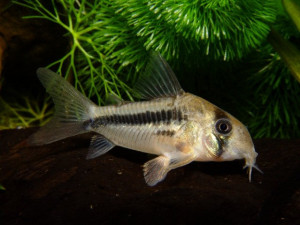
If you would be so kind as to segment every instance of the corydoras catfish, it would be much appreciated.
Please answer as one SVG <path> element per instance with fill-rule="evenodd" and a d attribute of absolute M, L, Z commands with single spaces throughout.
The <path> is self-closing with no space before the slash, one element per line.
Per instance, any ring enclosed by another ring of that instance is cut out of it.
<path fill-rule="evenodd" d="M 144 164 L 144 175 L 146 183 L 151 186 L 155 185 L 164 179 L 170 170 L 186 165 L 194 161 L 228 161 L 238 159 L 245 159 L 245 167 L 249 167 L 249 181 L 251 181 L 252 168 L 258 169 L 255 164 L 257 155 L 250 135 L 246 127 L 238 119 L 202 98 L 183 91 L 174 73 L 165 60 L 158 54 L 152 54 L 147 66 L 136 85 L 137 94 L 145 101 L 131 102 L 120 101 L 117 105 L 97 106 L 60 76 L 50 70 L 43 68 L 37 70 L 38 77 L 54 101 L 56 110 L 52 120 L 29 138 L 29 143 L 37 145 L 46 144 L 79 134 L 93 131 L 97 133 L 91 140 L 87 160 L 103 155 L 115 146 L 120 146 L 130 149 L 158 156 Z"/>

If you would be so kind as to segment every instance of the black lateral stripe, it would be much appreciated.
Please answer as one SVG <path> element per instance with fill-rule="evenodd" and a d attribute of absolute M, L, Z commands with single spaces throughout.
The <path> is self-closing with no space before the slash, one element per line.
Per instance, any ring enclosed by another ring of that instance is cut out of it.
<path fill-rule="evenodd" d="M 147 124 L 148 122 L 147 118 L 146 113 L 141 113 L 142 117 L 141 123 L 143 124 Z"/>
<path fill-rule="evenodd" d="M 138 124 L 139 118 L 137 114 L 133 114 L 133 118 L 132 123 L 136 124 L 137 122 Z"/>
<path fill-rule="evenodd" d="M 133 116 L 135 115 L 131 116 L 130 115 L 129 120 L 126 121 L 130 124 L 135 124 L 135 116 Z"/>
<path fill-rule="evenodd" d="M 158 111 L 156 113 L 157 122 L 163 121 L 162 120 L 162 118 L 161 113 L 162 112 Z"/>
<path fill-rule="evenodd" d="M 188 119 L 186 115 L 183 115 L 182 111 L 179 109 L 173 108 L 175 109 L 169 110 L 164 110 L 153 112 L 155 111 L 147 111 L 142 113 L 130 114 L 116 114 L 107 116 L 103 116 L 95 118 L 94 120 L 90 120 L 86 121 L 86 127 L 89 123 L 92 128 L 96 128 L 100 126 L 105 126 L 111 124 L 119 124 L 138 125 L 149 124 L 151 123 L 156 124 L 163 123 L 170 124 L 172 120 L 173 121 L 179 121 L 186 120 Z M 163 132 L 168 132 L 166 131 L 162 131 L 160 132 L 165 133 L 161 135 L 166 135 L 170 136 L 172 133 L 168 134 Z"/>
<path fill-rule="evenodd" d="M 153 123 L 157 124 L 155 123 L 159 122 L 157 120 L 156 113 L 155 112 L 151 112 L 151 116 Z"/>
<path fill-rule="evenodd" d="M 127 122 L 126 123 L 127 118 L 123 115 L 117 115 L 117 123 L 119 123 L 126 124 Z"/>
<path fill-rule="evenodd" d="M 172 110 L 168 110 L 167 113 L 167 121 L 170 121 L 172 118 Z"/>
<path fill-rule="evenodd" d="M 168 110 L 167 112 L 166 110 L 166 120 L 167 124 L 170 124 L 172 119 L 172 110 Z"/>
<path fill-rule="evenodd" d="M 119 123 L 129 124 L 130 122 L 131 117 L 127 117 L 126 115 L 120 115 L 120 122 Z"/>
<path fill-rule="evenodd" d="M 167 117 L 166 111 L 164 110 L 162 110 L 161 113 L 162 121 L 165 121 Z"/>
<path fill-rule="evenodd" d="M 117 114 L 115 115 L 114 116 L 114 123 L 121 123 L 122 121 L 122 116 Z"/>
<path fill-rule="evenodd" d="M 143 115 L 141 114 L 137 114 L 139 123 L 142 124 L 143 124 Z"/>
<path fill-rule="evenodd" d="M 112 123 L 118 123 L 119 122 L 119 118 L 118 115 L 114 115 L 110 118 L 112 118 Z"/>
<path fill-rule="evenodd" d="M 151 122 L 150 121 L 152 122 L 151 114 L 150 111 L 146 111 L 146 112 L 147 121 Z"/>

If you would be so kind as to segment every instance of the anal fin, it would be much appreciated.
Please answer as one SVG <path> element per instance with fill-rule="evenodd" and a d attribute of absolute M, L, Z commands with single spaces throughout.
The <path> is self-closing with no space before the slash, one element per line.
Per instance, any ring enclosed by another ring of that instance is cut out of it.
<path fill-rule="evenodd" d="M 96 135 L 92 137 L 89 149 L 88 154 L 86 158 L 86 159 L 90 159 L 95 158 L 102 155 L 106 153 L 114 147 L 115 147 L 115 144 L 114 144 L 110 141 L 101 135 Z"/>
<path fill-rule="evenodd" d="M 153 186 L 157 184 L 159 182 L 163 180 L 166 176 L 169 170 L 168 167 L 169 167 L 170 159 L 164 156 L 160 156 L 156 158 L 145 163 L 144 166 L 144 177 L 146 182 L 149 186 Z"/>

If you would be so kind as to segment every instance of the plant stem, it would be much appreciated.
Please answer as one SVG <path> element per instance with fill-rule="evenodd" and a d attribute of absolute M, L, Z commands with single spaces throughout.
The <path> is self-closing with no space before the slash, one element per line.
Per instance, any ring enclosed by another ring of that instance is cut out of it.
<path fill-rule="evenodd" d="M 300 51 L 297 49 L 298 48 L 288 41 L 282 38 L 280 34 L 273 29 L 271 29 L 268 39 L 269 42 L 278 53 L 285 63 L 294 77 L 295 77 L 298 82 L 300 83 Z"/>
<path fill-rule="evenodd" d="M 293 21 L 296 26 L 298 30 L 299 32 L 300 30 L 300 9 L 299 0 L 298 1 L 292 0 L 282 0 L 282 3 L 285 9 Z"/>

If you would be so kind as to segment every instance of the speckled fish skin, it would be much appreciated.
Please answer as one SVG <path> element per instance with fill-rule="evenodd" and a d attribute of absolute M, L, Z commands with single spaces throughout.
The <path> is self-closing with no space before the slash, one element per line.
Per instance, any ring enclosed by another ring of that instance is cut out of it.
<path fill-rule="evenodd" d="M 137 85 L 142 97 L 149 100 L 145 101 L 127 103 L 120 101 L 115 105 L 99 107 L 83 96 L 64 80 L 49 70 L 41 69 L 38 72 L 40 80 L 53 98 L 57 110 L 53 120 L 29 139 L 32 144 L 45 144 L 78 134 L 93 131 L 99 134 L 93 137 L 87 158 L 90 159 L 102 155 L 117 145 L 137 151 L 153 154 L 159 156 L 144 164 L 144 174 L 147 184 L 152 186 L 163 180 L 170 170 L 183 166 L 193 161 L 228 161 L 238 159 L 245 159 L 245 166 L 249 168 L 249 181 L 251 181 L 252 168 L 258 169 L 255 163 L 257 155 L 250 135 L 246 127 L 233 116 L 202 98 L 183 91 L 169 66 L 160 55 L 154 55 L 145 75 Z M 153 79 L 152 74 L 158 74 Z M 62 84 L 63 88 L 56 87 Z"/>

